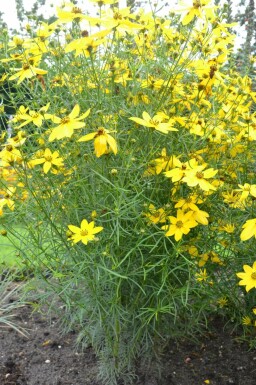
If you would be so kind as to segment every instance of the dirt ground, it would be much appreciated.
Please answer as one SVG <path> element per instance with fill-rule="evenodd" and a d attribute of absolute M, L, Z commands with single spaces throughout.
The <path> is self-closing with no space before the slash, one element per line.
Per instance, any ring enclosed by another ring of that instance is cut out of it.
<path fill-rule="evenodd" d="M 62 336 L 58 329 L 58 320 L 54 317 L 50 320 L 37 312 L 31 313 L 32 309 L 29 305 L 15 310 L 16 316 L 15 320 L 18 325 L 26 328 L 28 332 L 28 337 L 23 336 L 12 329 L 0 327 L 0 385 L 104 385 L 97 378 L 97 360 L 92 350 L 88 349 L 83 353 L 76 351 L 75 346 L 76 333 L 72 333 Z M 239 343 L 235 337 L 230 335 L 227 330 L 223 331 L 223 326 L 220 321 L 216 321 L 212 332 L 208 334 L 197 343 L 185 340 L 177 344 L 173 343 L 169 348 L 164 358 L 164 370 L 162 379 L 158 383 L 150 378 L 139 378 L 134 385 L 202 385 L 206 384 L 215 385 L 256 385 L 256 350 L 249 350 L 247 345 Z"/>

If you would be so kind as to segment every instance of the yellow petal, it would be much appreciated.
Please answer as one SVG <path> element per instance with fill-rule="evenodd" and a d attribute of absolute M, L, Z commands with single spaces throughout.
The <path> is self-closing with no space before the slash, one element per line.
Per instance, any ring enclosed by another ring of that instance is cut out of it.
<path fill-rule="evenodd" d="M 72 119 L 76 118 L 79 114 L 80 110 L 80 108 L 78 104 L 76 104 L 69 115 L 70 118 Z"/>
<path fill-rule="evenodd" d="M 114 138 L 111 136 L 107 134 L 107 142 L 109 145 L 111 149 L 116 156 L 117 153 L 117 144 Z"/>
<path fill-rule="evenodd" d="M 52 166 L 51 162 L 46 161 L 43 166 L 43 170 L 45 174 L 47 174 L 51 167 Z"/>
<path fill-rule="evenodd" d="M 82 142 L 86 141 L 93 140 L 96 134 L 97 133 L 90 133 L 86 135 L 81 137 L 78 141 L 78 142 Z"/>

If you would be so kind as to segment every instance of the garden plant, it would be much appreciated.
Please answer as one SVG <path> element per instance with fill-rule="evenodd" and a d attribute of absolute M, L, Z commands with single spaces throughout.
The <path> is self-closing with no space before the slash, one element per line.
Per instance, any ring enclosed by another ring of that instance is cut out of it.
<path fill-rule="evenodd" d="M 42 300 L 56 296 L 64 305 L 66 329 L 78 328 L 81 346 L 92 345 L 100 361 L 99 374 L 106 384 L 114 384 L 120 380 L 133 383 L 138 369 L 158 360 L 170 340 L 199 333 L 214 315 L 221 315 L 234 326 L 242 326 L 251 346 L 255 346 L 256 308 L 256 177 L 256 116 L 254 109 L 256 98 L 252 78 L 238 73 L 233 55 L 234 25 L 225 22 L 225 11 L 208 0 L 189 1 L 177 11 L 170 10 L 163 16 L 152 3 L 152 12 L 127 8 L 119 9 L 112 0 L 93 1 L 98 9 L 97 15 L 90 15 L 72 3 L 62 3 L 56 10 L 55 22 L 47 23 L 32 20 L 20 36 L 11 36 L 4 30 L 1 36 L 1 83 L 10 84 L 9 102 L 0 106 L 1 116 L 6 119 L 6 112 L 10 105 L 15 112 L 9 119 L 10 130 L 1 131 L 1 180 L 0 215 L 2 237 L 10 237 L 16 246 L 20 263 L 32 270 L 35 280 L 30 283 L 33 290 L 39 281 L 44 285 Z M 255 60 L 251 56 L 247 72 L 251 72 Z"/>

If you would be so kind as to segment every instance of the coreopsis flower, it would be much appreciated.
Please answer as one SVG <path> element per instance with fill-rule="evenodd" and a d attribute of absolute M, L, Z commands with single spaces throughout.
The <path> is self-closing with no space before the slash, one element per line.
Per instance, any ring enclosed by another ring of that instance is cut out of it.
<path fill-rule="evenodd" d="M 17 123 L 23 120 L 23 116 L 27 115 L 27 112 L 29 108 L 22 105 L 21 105 L 16 112 L 16 113 L 12 119 L 10 120 L 12 124 L 13 123 Z"/>
<path fill-rule="evenodd" d="M 99 20 L 100 24 L 108 29 L 111 28 L 111 29 L 116 28 L 119 30 L 127 31 L 131 31 L 138 29 L 142 29 L 145 27 L 128 19 L 135 17 L 130 13 L 130 7 L 128 7 L 120 9 L 115 7 L 116 8 L 109 8 L 104 11 L 102 11 L 101 16 Z"/>
<path fill-rule="evenodd" d="M 79 227 L 72 225 L 68 225 L 69 230 L 73 233 L 72 234 L 70 238 L 74 243 L 77 243 L 81 241 L 83 244 L 87 245 L 89 241 L 93 241 L 95 238 L 95 234 L 96 234 L 103 230 L 103 227 L 97 226 L 99 227 L 94 227 L 94 221 L 90 222 L 90 223 L 85 219 L 83 219 Z"/>
<path fill-rule="evenodd" d="M 163 79 L 158 79 L 150 75 L 148 75 L 147 79 L 141 80 L 141 88 L 147 88 L 155 90 L 159 90 L 164 86 L 165 82 L 165 80 Z M 150 46 L 151 45 L 149 45 L 148 50 Z M 144 45 L 144 42 L 143 43 Z"/>
<path fill-rule="evenodd" d="M 97 131 L 92 133 L 90 133 L 82 137 L 78 140 L 78 142 L 82 142 L 87 141 L 94 140 L 94 145 L 96 157 L 99 157 L 109 152 L 109 148 L 116 156 L 117 152 L 117 144 L 115 139 L 108 133 L 112 131 L 110 131 L 106 129 L 103 127 L 99 127 Z"/>
<path fill-rule="evenodd" d="M 164 114 L 164 116 L 160 113 L 157 114 L 152 118 L 145 110 L 142 114 L 143 119 L 135 117 L 128 118 L 131 120 L 135 122 L 140 125 L 151 128 L 155 129 L 155 130 L 163 133 L 166 134 L 170 131 L 177 131 L 179 130 L 173 127 L 173 122 L 174 121 L 170 120 L 167 122 L 163 122 L 163 120 L 167 120 L 165 119 L 169 117 Z"/>
<path fill-rule="evenodd" d="M 164 209 L 162 208 L 156 209 L 154 205 L 152 204 L 150 204 L 148 208 L 149 210 L 149 212 L 144 214 L 147 218 L 149 221 L 149 223 L 157 224 L 158 223 L 162 223 L 166 221 L 166 213 Z"/>
<path fill-rule="evenodd" d="M 130 92 L 128 92 L 128 96 L 127 98 L 128 102 L 133 104 L 134 105 L 138 105 L 140 103 L 149 104 L 150 102 L 150 100 L 148 96 L 140 91 L 138 93 L 134 94 L 133 94 Z"/>
<path fill-rule="evenodd" d="M 3 166 L 13 165 L 13 163 L 18 162 L 16 163 L 21 163 L 22 159 L 22 156 L 20 151 L 14 146 L 10 144 L 6 144 L 4 147 L 4 148 L 0 153 L 0 159 L 2 160 L 3 164 Z"/>
<path fill-rule="evenodd" d="M 26 139 L 26 133 L 23 131 L 19 131 L 18 130 L 17 135 L 13 136 L 15 137 L 8 138 L 6 142 L 6 146 L 9 145 L 10 145 L 15 148 L 18 147 L 22 146 L 25 143 Z"/>
<path fill-rule="evenodd" d="M 171 168 L 174 167 L 176 157 L 173 155 L 168 156 L 167 153 L 166 148 L 163 148 L 159 157 L 154 159 L 150 162 L 148 167 L 144 174 L 146 176 L 153 175 L 157 175 L 161 173 L 163 171 L 167 171 Z"/>
<path fill-rule="evenodd" d="M 229 192 L 223 192 L 222 195 L 224 199 L 224 203 L 227 203 L 230 207 L 234 208 L 245 209 L 245 204 L 244 202 L 240 200 L 240 195 L 235 191 L 233 190 Z"/>
<path fill-rule="evenodd" d="M 183 17 L 181 21 L 183 25 L 186 25 L 190 23 L 195 17 L 201 18 L 214 19 L 215 15 L 214 10 L 216 7 L 212 5 L 212 0 L 189 0 L 186 2 L 181 2 L 182 6 L 184 3 L 184 7 L 181 9 L 177 11 L 180 11 L 185 12 L 185 16 Z"/>
<path fill-rule="evenodd" d="M 190 194 L 188 197 L 179 199 L 177 203 L 176 203 L 174 207 L 177 208 L 184 210 L 182 211 L 190 210 L 195 211 L 199 210 L 197 204 L 203 203 L 203 200 L 196 195 L 194 194 Z"/>
<path fill-rule="evenodd" d="M 40 24 L 37 30 L 36 31 L 36 35 L 43 41 L 51 35 L 58 27 L 58 21 L 54 21 L 53 23 L 49 24 L 48 24 L 44 22 L 40 22 Z"/>
<path fill-rule="evenodd" d="M 17 72 L 8 79 L 10 80 L 14 80 L 18 78 L 19 78 L 17 84 L 19 84 L 26 79 L 29 79 L 36 76 L 37 75 L 45 75 L 48 71 L 38 68 L 26 61 L 27 62 L 24 62 L 21 69 L 17 69 Z"/>
<path fill-rule="evenodd" d="M 174 157 L 173 160 L 173 164 L 174 168 L 164 173 L 166 177 L 171 178 L 172 180 L 172 182 L 177 182 L 181 180 L 187 175 L 188 171 L 192 169 L 195 170 L 199 167 L 198 163 L 196 159 L 192 159 L 186 162 L 182 162 L 176 157 Z"/>
<path fill-rule="evenodd" d="M 216 252 L 212 251 L 211 251 L 204 253 L 200 255 L 199 254 L 200 261 L 199 259 L 198 266 L 200 267 L 204 266 L 209 259 L 212 263 L 216 263 L 220 265 L 223 265 L 223 263 Z"/>
<path fill-rule="evenodd" d="M 128 64 L 126 60 L 113 60 L 106 66 L 109 70 L 109 74 L 108 75 L 111 80 L 112 81 L 116 83 L 122 84 L 125 88 L 128 80 L 132 80 L 131 75 L 131 73 Z"/>
<path fill-rule="evenodd" d="M 3 198 L 0 198 L 0 206 L 2 209 L 5 205 L 8 206 L 9 209 L 13 211 L 15 206 L 15 203 L 13 199 L 12 199 L 16 191 L 16 188 L 14 187 L 9 187 L 3 191 L 2 190 L 0 196 Z"/>
<path fill-rule="evenodd" d="M 249 239 L 254 236 L 256 239 L 256 218 L 248 220 L 247 220 L 243 226 L 242 225 L 243 230 L 240 236 L 241 240 L 244 241 L 248 240 Z"/>
<path fill-rule="evenodd" d="M 242 325 L 247 326 L 248 326 L 252 325 L 252 321 L 250 317 L 249 316 L 245 316 L 243 317 L 242 318 Z"/>
<path fill-rule="evenodd" d="M 174 236 L 175 240 L 178 241 L 183 237 L 181 236 L 188 234 L 192 228 L 198 225 L 198 223 L 192 218 L 193 212 L 194 211 L 189 211 L 185 213 L 181 210 L 177 210 L 177 217 L 172 216 L 168 216 L 167 218 L 170 222 L 171 224 L 160 227 L 164 230 L 168 230 L 167 231 L 164 236 Z"/>
<path fill-rule="evenodd" d="M 210 183 L 207 179 L 214 177 L 218 171 L 211 168 L 204 170 L 207 164 L 203 164 L 205 165 L 197 166 L 196 169 L 191 169 L 187 172 L 185 177 L 183 177 L 182 181 L 186 183 L 187 183 L 188 186 L 193 187 L 197 186 L 198 185 L 202 190 L 207 191 L 212 190 L 216 190 L 216 187 Z"/>
<path fill-rule="evenodd" d="M 24 43 L 24 39 L 18 36 L 14 36 L 8 43 L 8 46 L 11 47 L 7 50 L 17 49 L 19 49 L 23 48 Z"/>
<path fill-rule="evenodd" d="M 193 213 L 191 217 L 192 218 L 197 222 L 203 225 L 208 225 L 208 220 L 209 214 L 206 212 L 198 208 L 195 210 L 193 210 Z"/>
<path fill-rule="evenodd" d="M 197 281 L 200 282 L 207 281 L 209 277 L 207 273 L 206 269 L 200 269 L 200 272 L 195 274 L 196 278 Z"/>
<path fill-rule="evenodd" d="M 107 29 L 109 30 L 104 30 L 96 33 L 92 35 L 73 40 L 68 44 L 66 45 L 65 50 L 66 53 L 71 52 L 75 50 L 75 56 L 78 56 L 79 54 L 83 54 L 87 57 L 88 57 L 95 51 L 96 51 L 97 47 L 105 42 L 104 36 L 105 38 L 111 31 L 111 29 Z"/>
<path fill-rule="evenodd" d="M 236 189 L 236 191 L 240 191 L 242 192 L 240 198 L 241 202 L 242 201 L 246 200 L 249 195 L 256 197 L 256 186 L 255 184 L 251 185 L 248 183 L 243 184 L 245 185 L 237 185 L 241 188 L 240 189 Z"/>
<path fill-rule="evenodd" d="M 8 166 L 9 167 L 1 167 L 0 165 L 0 180 L 5 181 L 9 184 L 12 184 L 17 181 L 17 172 L 12 168 Z"/>
<path fill-rule="evenodd" d="M 84 15 L 81 9 L 73 4 L 74 3 L 67 3 L 69 4 L 65 4 L 62 8 L 58 7 L 56 7 L 57 11 L 58 22 L 65 23 L 74 22 L 72 21 L 79 22 L 80 22 L 87 19 L 86 15 Z"/>
<path fill-rule="evenodd" d="M 39 37 L 34 37 L 30 44 L 29 51 L 29 53 L 33 55 L 34 56 L 41 55 L 48 52 L 49 50 L 49 40 L 47 39 L 43 36 Z"/>
<path fill-rule="evenodd" d="M 184 247 L 184 250 L 188 252 L 191 257 L 193 257 L 193 258 L 198 256 L 199 252 L 196 246 L 193 245 L 189 246 L 188 245 Z"/>
<path fill-rule="evenodd" d="M 231 223 L 224 223 L 226 224 L 222 224 L 219 228 L 220 231 L 224 231 L 230 234 L 232 234 L 235 230 L 235 225 Z"/>
<path fill-rule="evenodd" d="M 225 297 L 220 297 L 217 301 L 218 306 L 221 308 L 223 308 L 227 306 L 228 304 L 228 299 L 224 296 Z"/>
<path fill-rule="evenodd" d="M 13 53 L 15 54 L 10 54 L 8 58 L 0 59 L 0 62 L 7 63 L 13 61 L 18 62 L 22 62 L 24 59 L 24 55 L 17 53 Z M 1 81 L 3 78 L 3 76 L 6 77 L 8 76 L 6 74 L 2 76 Z"/>
<path fill-rule="evenodd" d="M 191 134 L 194 134 L 200 136 L 204 136 L 206 132 L 206 124 L 203 118 L 199 117 L 196 113 L 193 112 L 188 122 L 187 123 L 187 127 L 188 127 Z"/>
<path fill-rule="evenodd" d="M 32 123 L 38 127 L 41 127 L 44 119 L 44 113 L 49 109 L 50 103 L 46 103 L 48 104 L 42 107 L 37 111 L 31 110 L 28 111 L 28 113 L 24 112 L 18 116 L 19 121 L 23 120 L 23 122 L 16 128 L 20 128 L 30 123 Z M 15 117 L 12 121 L 14 121 Z"/>
<path fill-rule="evenodd" d="M 173 155 L 169 156 L 167 154 L 166 148 L 163 148 L 161 152 L 161 156 L 160 157 L 153 160 L 152 163 L 154 164 L 155 172 L 157 175 L 161 173 L 163 171 L 167 171 L 174 166 L 174 159 L 175 157 Z"/>
<path fill-rule="evenodd" d="M 237 277 L 242 279 L 239 281 L 239 285 L 241 286 L 245 286 L 245 288 L 247 292 L 253 288 L 256 288 L 256 260 L 251 267 L 248 265 L 243 265 L 244 272 L 242 272 L 236 273 Z"/>
<path fill-rule="evenodd" d="M 43 170 L 45 174 L 47 174 L 53 165 L 54 166 L 59 167 L 63 166 L 63 160 L 60 156 L 59 158 L 59 154 L 57 151 L 51 152 L 52 151 L 48 148 L 46 148 L 42 157 L 36 159 L 30 160 L 28 164 L 33 167 L 36 165 L 41 164 L 43 164 Z"/>
<path fill-rule="evenodd" d="M 90 113 L 90 109 L 88 109 L 85 113 L 80 116 L 79 115 L 80 111 L 80 107 L 77 103 L 72 110 L 70 114 L 62 118 L 56 116 L 51 114 L 45 114 L 45 118 L 47 119 L 51 119 L 54 123 L 59 124 L 58 126 L 53 128 L 51 133 L 49 137 L 50 142 L 56 139 L 61 139 L 65 137 L 71 137 L 73 134 L 75 129 L 77 129 L 81 128 L 85 126 L 85 123 L 80 121 L 85 119 L 89 114 Z"/>

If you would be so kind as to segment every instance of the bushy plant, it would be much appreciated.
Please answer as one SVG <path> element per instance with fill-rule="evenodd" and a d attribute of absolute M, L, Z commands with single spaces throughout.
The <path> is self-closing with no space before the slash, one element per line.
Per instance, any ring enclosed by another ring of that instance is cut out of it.
<path fill-rule="evenodd" d="M 238 285 L 237 271 L 248 291 L 256 286 L 255 246 L 256 228 L 255 209 L 256 186 L 255 179 L 255 115 L 252 108 L 256 96 L 251 87 L 251 78 L 237 74 L 231 58 L 234 37 L 228 24 L 223 23 L 217 7 L 213 7 L 210 1 L 194 1 L 181 15 L 174 13 L 163 16 L 141 10 L 131 13 L 129 9 L 108 8 L 109 1 L 98 2 L 99 13 L 98 17 L 87 15 L 71 2 L 58 8 L 56 22 L 27 27 L 28 36 L 6 37 L 2 44 L 2 64 L 5 70 L 2 80 L 17 85 L 17 92 L 11 96 L 16 112 L 10 121 L 12 136 L 2 133 L 2 184 L 0 204 L 3 225 L 8 237 L 8 224 L 14 219 L 23 229 L 20 255 L 24 262 L 34 267 L 34 274 L 46 283 L 46 292 L 51 296 L 54 292 L 65 302 L 67 327 L 79 327 L 80 342 L 91 344 L 100 358 L 102 379 L 112 385 L 120 378 L 127 381 L 135 375 L 135 360 L 147 361 L 158 359 L 169 339 L 199 330 L 212 314 L 226 314 L 242 323 L 242 317 L 249 317 L 252 326 L 256 315 L 248 313 L 255 305 L 252 292 L 246 294 Z M 245 263 L 245 273 L 240 273 Z"/>

